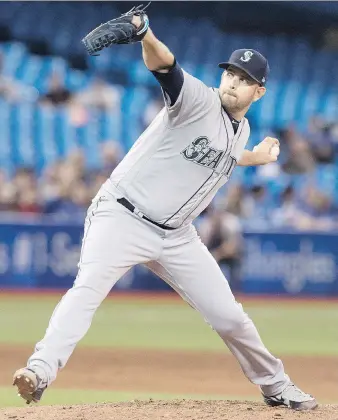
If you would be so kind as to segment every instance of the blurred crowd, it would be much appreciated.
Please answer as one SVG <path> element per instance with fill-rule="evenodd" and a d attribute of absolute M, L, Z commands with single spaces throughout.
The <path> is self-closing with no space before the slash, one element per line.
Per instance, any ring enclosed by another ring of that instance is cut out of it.
<path fill-rule="evenodd" d="M 299 230 L 329 230 L 337 228 L 337 205 L 333 195 L 314 181 L 313 175 L 320 168 L 333 168 L 337 155 L 338 147 L 338 131 L 336 126 L 328 126 L 316 116 L 310 121 L 308 132 L 301 134 L 292 126 L 280 133 L 281 153 L 279 161 L 269 165 L 256 168 L 250 176 L 252 181 L 250 185 L 235 177 L 219 192 L 214 203 L 206 213 L 212 226 L 217 225 L 216 219 L 225 215 L 225 221 L 231 215 L 229 224 L 233 230 L 236 225 L 239 231 L 243 228 L 256 229 L 288 227 Z M 80 148 L 76 149 L 64 160 L 55 162 L 46 168 L 38 175 L 33 167 L 18 167 L 10 180 L 0 168 L 0 210 L 40 214 L 73 214 L 78 211 L 83 212 L 102 184 L 122 159 L 123 153 L 119 141 L 107 141 L 101 143 L 101 163 L 99 169 L 88 171 L 86 164 L 86 156 Z M 243 168 L 236 168 L 236 171 L 243 171 Z"/>
<path fill-rule="evenodd" d="M 86 167 L 86 157 L 81 149 L 74 150 L 67 158 L 61 161 L 57 161 L 44 169 L 38 177 L 33 167 L 18 167 L 13 176 L 9 179 L 4 172 L 0 170 L 0 212 L 15 212 L 32 215 L 54 215 L 60 218 L 79 220 L 83 218 L 92 199 L 96 194 L 102 184 L 112 172 L 122 158 L 122 151 L 119 143 L 112 141 L 102 142 L 101 153 L 101 167 L 97 170 L 88 171 Z"/>
<path fill-rule="evenodd" d="M 244 229 L 290 229 L 300 231 L 332 231 L 338 228 L 336 172 L 338 160 L 338 124 L 328 123 L 316 115 L 310 120 L 306 131 L 301 133 L 293 125 L 272 134 L 281 140 L 281 154 L 278 162 L 265 166 L 250 169 L 236 168 L 235 172 L 244 170 L 249 176 L 235 177 L 219 192 L 215 200 L 195 222 L 201 237 L 219 263 L 226 271 L 235 289 L 238 280 L 243 246 L 242 233 Z M 18 167 L 10 177 L 0 167 L 0 217 L 5 217 L 8 213 L 20 215 L 47 215 L 62 219 L 82 220 L 93 197 L 123 157 L 123 151 L 118 141 L 101 141 L 101 166 L 95 170 L 88 170 L 85 153 L 80 148 L 73 150 L 64 160 L 56 161 L 38 173 L 34 167 Z M 93 108 L 112 113 L 121 106 L 120 90 L 100 77 L 93 78 L 91 84 L 85 89 L 74 92 L 67 89 L 61 74 L 54 71 L 45 90 L 41 94 L 31 87 L 23 85 L 3 74 L 2 60 L 0 55 L 0 97 L 10 102 L 35 101 L 45 107 L 66 107 L 76 124 L 85 121 Z M 163 105 L 163 100 L 157 89 L 157 93 L 144 109 L 143 126 L 147 127 Z"/>
<path fill-rule="evenodd" d="M 10 178 L 0 166 L 0 211 L 3 215 L 8 212 L 35 215 L 44 214 L 49 215 L 53 214 L 65 218 L 83 216 L 91 200 L 95 195 L 101 185 L 107 178 L 122 158 L 122 147 L 118 141 L 102 139 L 101 150 L 101 163 L 98 169 L 89 171 L 86 164 L 86 156 L 80 148 L 75 150 L 63 160 L 56 161 L 43 169 L 42 173 L 38 173 L 34 167 L 17 167 Z M 61 72 L 55 71 L 51 74 L 44 92 L 39 92 L 33 87 L 22 83 L 17 80 L 7 76 L 4 68 L 6 64 L 0 53 L 0 98 L 10 103 L 34 102 L 44 107 L 56 108 L 60 106 L 68 110 L 73 126 L 80 126 L 88 121 L 90 114 L 93 110 L 112 112 L 120 108 L 120 91 L 117 87 L 98 76 L 93 77 L 90 83 L 86 88 L 75 91 L 69 90 L 66 86 L 64 78 Z"/>
<path fill-rule="evenodd" d="M 241 231 L 242 227 L 263 229 L 271 226 L 275 228 L 286 227 L 299 230 L 329 230 L 337 228 L 337 212 L 336 199 L 329 189 L 319 185 L 313 176 L 319 169 L 323 171 L 322 179 L 330 168 L 336 168 L 338 148 L 338 124 L 328 124 L 318 116 L 314 116 L 309 122 L 307 131 L 300 133 L 293 125 L 273 134 L 281 141 L 281 154 L 278 162 L 253 169 L 248 185 L 244 180 L 231 182 L 219 193 L 213 210 L 207 213 L 210 226 L 216 226 L 219 222 L 218 218 L 223 216 L 232 227 L 239 226 L 235 231 Z M 42 214 L 68 214 L 83 213 L 100 186 L 111 173 L 123 156 L 119 141 L 102 141 L 100 169 L 89 172 L 86 165 L 86 157 L 81 149 L 74 150 L 65 160 L 55 162 L 46 168 L 38 175 L 33 167 L 18 167 L 10 180 L 0 168 L 0 211 Z M 47 91 L 37 99 L 44 106 L 54 107 L 67 104 L 75 119 L 83 116 L 82 110 L 89 112 L 93 107 L 112 111 L 121 104 L 118 90 L 100 78 L 93 79 L 92 85 L 85 90 L 73 93 L 66 88 L 60 75 L 56 73 L 51 77 Z M 23 100 L 19 93 L 29 96 L 32 92 L 28 86 L 26 91 L 14 81 L 1 77 L 0 82 L 0 95 L 9 101 Z M 163 106 L 163 98 L 158 94 L 145 108 L 143 124 L 146 127 Z M 335 184 L 335 172 L 332 180 L 327 182 Z M 241 167 L 235 171 L 244 171 Z"/>
<path fill-rule="evenodd" d="M 67 88 L 64 79 L 62 72 L 58 71 L 52 72 L 44 92 L 40 92 L 32 86 L 23 83 L 17 80 L 5 75 L 4 66 L 4 59 L 0 52 L 0 98 L 10 103 L 34 102 L 46 107 L 56 107 L 61 106 L 67 108 L 74 123 L 85 123 L 89 116 L 90 109 L 95 109 L 100 111 L 113 112 L 120 108 L 121 95 L 119 89 L 112 84 L 107 82 L 102 76 L 96 76 L 92 78 L 88 86 L 82 89 L 73 91 Z"/>

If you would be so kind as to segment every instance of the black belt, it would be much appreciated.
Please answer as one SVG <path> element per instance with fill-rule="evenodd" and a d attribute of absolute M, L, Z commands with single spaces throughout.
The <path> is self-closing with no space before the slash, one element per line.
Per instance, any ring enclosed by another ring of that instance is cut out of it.
<path fill-rule="evenodd" d="M 129 202 L 125 197 L 117 199 L 117 201 L 130 211 L 133 213 L 134 213 L 135 208 L 135 206 Z M 157 226 L 163 229 L 168 230 L 174 230 L 175 228 L 160 224 L 150 219 L 144 215 L 143 214 L 139 214 L 140 217 Z M 138 213 L 136 212 L 135 212 L 136 215 Z"/>

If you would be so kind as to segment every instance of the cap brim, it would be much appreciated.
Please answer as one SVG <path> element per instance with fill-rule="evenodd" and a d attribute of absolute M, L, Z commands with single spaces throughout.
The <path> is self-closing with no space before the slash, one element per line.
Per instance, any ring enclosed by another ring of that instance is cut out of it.
<path fill-rule="evenodd" d="M 220 68 L 227 69 L 230 65 L 236 68 L 238 68 L 243 71 L 247 74 L 260 85 L 264 85 L 265 84 L 255 78 L 251 73 L 246 70 L 248 69 L 246 69 L 240 65 L 231 63 L 232 62 L 221 62 L 223 63 L 219 63 L 218 66 Z"/>

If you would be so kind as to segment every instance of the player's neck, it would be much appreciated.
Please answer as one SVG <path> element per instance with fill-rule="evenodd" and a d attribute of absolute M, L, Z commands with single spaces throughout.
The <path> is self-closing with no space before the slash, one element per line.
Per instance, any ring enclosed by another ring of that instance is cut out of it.
<path fill-rule="evenodd" d="M 232 114 L 231 114 L 224 108 L 223 108 L 227 114 L 230 120 L 235 122 L 238 123 L 239 123 L 241 119 L 239 119 L 236 115 L 236 117 Z"/>
<path fill-rule="evenodd" d="M 244 117 L 248 111 L 250 107 L 251 104 L 244 109 L 243 110 L 230 112 L 224 107 L 223 108 L 228 115 L 230 119 L 233 119 L 239 123 Z"/>
<path fill-rule="evenodd" d="M 244 118 L 248 111 L 250 107 L 250 104 L 249 106 L 244 109 L 244 110 L 232 112 L 230 114 L 230 112 L 226 110 L 227 114 L 232 118 L 238 121 L 239 122 Z"/>
<path fill-rule="evenodd" d="M 245 114 L 242 116 L 236 114 L 238 113 L 231 113 L 227 111 L 225 107 L 223 107 L 224 110 L 227 114 L 230 120 L 236 122 L 236 123 L 240 123 L 241 119 L 243 118 Z"/>

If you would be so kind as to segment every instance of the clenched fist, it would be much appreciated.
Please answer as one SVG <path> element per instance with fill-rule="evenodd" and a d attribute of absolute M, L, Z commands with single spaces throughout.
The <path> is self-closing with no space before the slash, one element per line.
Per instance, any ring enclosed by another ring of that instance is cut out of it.
<path fill-rule="evenodd" d="M 253 151 L 256 155 L 257 156 L 257 160 L 261 162 L 261 164 L 265 164 L 277 161 L 278 156 L 280 152 L 279 143 L 279 141 L 275 138 L 270 137 L 266 137 L 265 139 L 256 146 L 254 147 Z"/>

